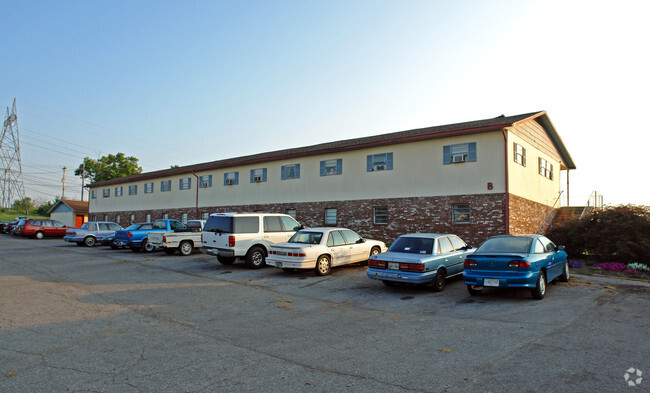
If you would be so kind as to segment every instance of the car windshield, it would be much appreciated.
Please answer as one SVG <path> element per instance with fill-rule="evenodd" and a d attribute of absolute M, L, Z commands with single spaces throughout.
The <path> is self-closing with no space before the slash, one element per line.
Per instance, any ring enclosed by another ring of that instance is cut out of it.
<path fill-rule="evenodd" d="M 530 251 L 532 239 L 527 237 L 498 237 L 486 240 L 476 251 L 478 253 L 492 252 L 497 253 L 529 253 Z"/>
<path fill-rule="evenodd" d="M 432 254 L 434 239 L 430 238 L 408 237 L 400 237 L 392 245 L 389 250 L 391 252 L 403 253 L 416 254 Z"/>
<path fill-rule="evenodd" d="M 140 228 L 143 224 L 139 223 L 137 224 L 133 224 L 129 226 L 126 228 L 124 229 L 127 230 L 136 230 Z"/>
<path fill-rule="evenodd" d="M 289 243 L 315 244 L 320 244 L 323 234 L 322 232 L 298 232 L 293 235 L 289 241 Z"/>

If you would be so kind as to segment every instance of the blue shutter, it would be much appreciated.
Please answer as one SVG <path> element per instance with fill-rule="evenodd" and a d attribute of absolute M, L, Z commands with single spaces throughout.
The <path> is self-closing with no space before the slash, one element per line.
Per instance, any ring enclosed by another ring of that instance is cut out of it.
<path fill-rule="evenodd" d="M 320 164 L 320 176 L 326 176 L 326 174 L 325 161 L 321 161 Z"/>
<path fill-rule="evenodd" d="M 235 172 L 235 177 L 234 184 L 237 185 L 238 183 L 238 172 Z"/>
<path fill-rule="evenodd" d="M 253 183 L 254 181 L 254 170 L 250 170 L 250 183 Z"/>
<path fill-rule="evenodd" d="M 295 167 L 295 178 L 300 178 L 300 164 L 296 164 Z"/>
<path fill-rule="evenodd" d="M 342 174 L 342 159 L 337 159 L 336 174 L 338 175 Z"/>
<path fill-rule="evenodd" d="M 227 179 L 228 173 L 224 173 L 224 177 L 223 184 L 225 187 L 227 184 Z"/>
<path fill-rule="evenodd" d="M 183 189 L 182 182 L 183 184 L 183 179 L 179 179 L 179 190 L 182 190 Z"/>
<path fill-rule="evenodd" d="M 192 178 L 190 177 L 188 177 L 188 189 L 191 189 L 191 185 L 192 181 L 191 183 Z"/>
<path fill-rule="evenodd" d="M 286 178 L 285 171 L 286 173 L 286 166 L 281 166 L 281 180 L 285 180 Z"/>
<path fill-rule="evenodd" d="M 373 165 L 372 167 L 373 162 L 372 155 L 368 155 L 367 158 L 367 172 L 373 171 Z"/>
<path fill-rule="evenodd" d="M 263 168 L 262 181 L 265 182 L 267 181 L 267 168 Z"/>
<path fill-rule="evenodd" d="M 443 147 L 443 164 L 451 164 L 451 146 L 449 145 Z"/>
<path fill-rule="evenodd" d="M 476 142 L 471 142 L 473 143 L 468 143 L 468 161 L 472 162 L 477 161 Z"/>
<path fill-rule="evenodd" d="M 387 153 L 386 158 L 386 169 L 388 170 L 392 170 L 393 168 L 393 153 L 391 152 L 392 153 Z"/>
<path fill-rule="evenodd" d="M 164 190 L 164 185 L 163 187 L 164 181 L 161 181 L 160 187 L 160 191 L 163 192 Z"/>
<path fill-rule="evenodd" d="M 208 187 L 212 187 L 212 175 L 209 175 L 208 178 Z"/>

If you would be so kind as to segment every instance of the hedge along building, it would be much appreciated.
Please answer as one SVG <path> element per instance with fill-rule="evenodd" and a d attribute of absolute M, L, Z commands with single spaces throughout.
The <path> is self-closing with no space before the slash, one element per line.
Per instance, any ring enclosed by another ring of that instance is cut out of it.
<path fill-rule="evenodd" d="M 533 233 L 538 231 L 554 208 L 558 208 L 561 193 L 560 170 L 576 169 L 572 159 L 546 113 L 542 111 L 519 115 L 404 131 L 264 153 L 139 174 L 90 184 L 90 218 L 116 221 L 124 223 L 148 221 L 160 218 L 206 218 L 210 213 L 259 211 L 289 213 L 308 226 L 347 226 L 367 237 L 392 241 L 399 235 L 410 232 L 448 232 L 457 234 L 475 244 L 493 235 L 508 233 Z"/>

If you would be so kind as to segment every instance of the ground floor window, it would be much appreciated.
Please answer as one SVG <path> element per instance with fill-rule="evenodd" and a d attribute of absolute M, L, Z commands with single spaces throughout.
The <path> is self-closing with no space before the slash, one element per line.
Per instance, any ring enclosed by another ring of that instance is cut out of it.
<path fill-rule="evenodd" d="M 286 211 L 285 209 L 285 214 L 286 214 L 296 219 L 296 209 L 287 209 Z"/>
<path fill-rule="evenodd" d="M 385 207 L 375 207 L 373 210 L 373 222 L 376 224 L 388 224 L 388 208 L 384 206 Z"/>
<path fill-rule="evenodd" d="M 206 212 L 205 211 L 202 215 L 202 219 L 205 220 L 207 220 L 209 217 L 210 213 Z"/>
<path fill-rule="evenodd" d="M 147 223 L 151 222 L 151 216 L 152 215 L 148 214 L 146 216 L 146 221 Z"/>
<path fill-rule="evenodd" d="M 166 213 L 164 214 L 163 215 L 163 219 L 169 219 L 169 215 Z"/>
<path fill-rule="evenodd" d="M 130 224 L 133 224 L 135 221 L 135 215 L 132 214 L 130 217 Z"/>
<path fill-rule="evenodd" d="M 454 204 L 452 212 L 452 223 L 457 224 L 470 223 L 471 214 L 470 205 L 468 204 Z"/>
<path fill-rule="evenodd" d="M 186 213 L 182 213 L 181 218 L 181 222 L 185 224 L 186 222 L 187 224 L 188 218 L 188 214 Z"/>
<path fill-rule="evenodd" d="M 336 225 L 337 221 L 337 210 L 332 208 L 328 208 L 326 209 L 325 210 L 325 219 L 324 221 L 325 225 Z"/>

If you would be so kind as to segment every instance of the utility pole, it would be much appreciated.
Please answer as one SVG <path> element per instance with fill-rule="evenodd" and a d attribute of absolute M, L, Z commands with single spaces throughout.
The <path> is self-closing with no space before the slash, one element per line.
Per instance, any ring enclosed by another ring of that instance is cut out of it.
<path fill-rule="evenodd" d="M 16 100 L 14 97 L 11 113 L 8 106 L 0 137 L 0 166 L 2 173 L 0 176 L 0 188 L 1 196 L 0 207 L 5 208 L 11 208 L 15 198 L 24 201 L 25 197 L 25 192 L 20 155 L 19 138 L 19 134 L 17 122 Z"/>
<path fill-rule="evenodd" d="M 67 168 L 65 165 L 62 169 L 63 169 L 62 186 L 62 195 L 61 199 L 63 200 L 65 196 L 65 172 Z"/>
<path fill-rule="evenodd" d="M 81 196 L 81 200 L 83 203 L 84 199 L 84 195 L 85 177 L 85 163 L 86 162 L 82 163 L 82 177 Z"/>

